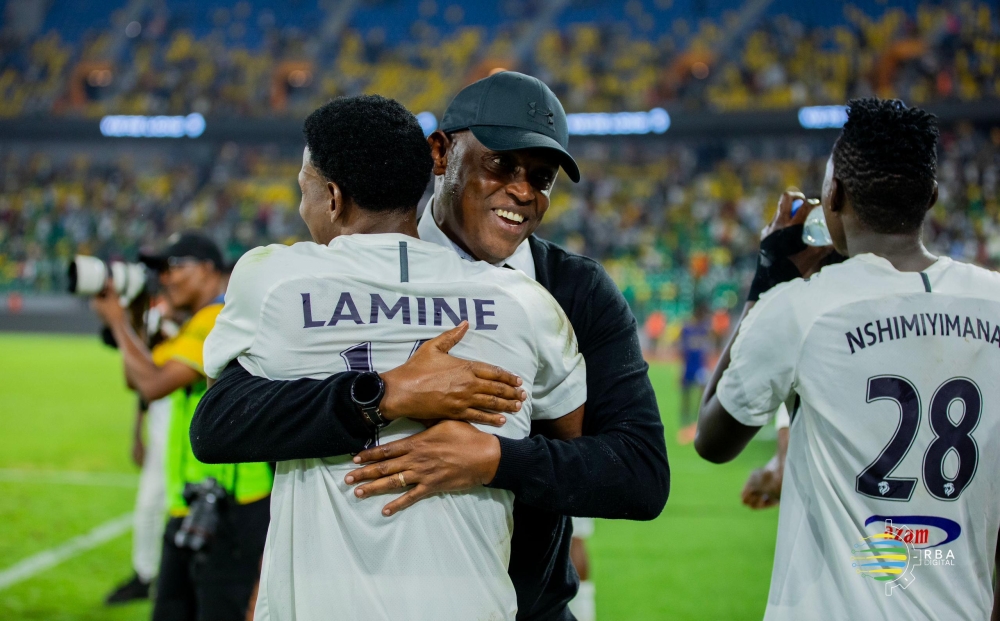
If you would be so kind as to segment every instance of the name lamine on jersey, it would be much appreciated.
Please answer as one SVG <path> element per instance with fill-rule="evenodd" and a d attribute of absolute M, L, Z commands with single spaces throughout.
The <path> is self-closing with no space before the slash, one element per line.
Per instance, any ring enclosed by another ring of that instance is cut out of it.
<path fill-rule="evenodd" d="M 915 336 L 952 336 L 966 339 L 971 338 L 1000 346 L 1000 323 L 994 322 L 991 330 L 991 322 L 975 317 L 937 313 L 915 313 L 910 316 L 904 315 L 893 316 L 883 319 L 876 319 L 845 333 L 851 355 L 868 347 L 888 341 L 892 341 Z"/>
<path fill-rule="evenodd" d="M 369 293 L 370 309 L 367 324 L 377 324 L 381 319 L 400 322 L 404 325 L 424 325 L 443 326 L 445 317 L 454 325 L 469 320 L 469 299 L 464 297 L 450 299 L 442 297 L 414 297 L 402 296 L 394 300 L 391 305 L 378 293 Z M 329 305 L 334 308 L 328 320 L 321 319 L 328 316 L 323 311 L 325 299 L 314 307 L 311 293 L 301 293 L 303 320 L 303 328 L 307 329 L 334 326 L 346 321 L 349 325 L 366 325 L 351 292 L 346 291 L 339 294 L 336 302 Z M 471 299 L 475 320 L 469 324 L 475 330 L 495 330 L 500 326 L 490 322 L 495 315 L 495 299 Z M 428 323 L 428 311 L 432 323 Z"/>

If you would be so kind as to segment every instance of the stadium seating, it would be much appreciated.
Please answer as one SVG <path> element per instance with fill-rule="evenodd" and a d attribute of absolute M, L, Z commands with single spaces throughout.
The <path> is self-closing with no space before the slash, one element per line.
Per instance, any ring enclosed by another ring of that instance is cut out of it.
<path fill-rule="evenodd" d="M 843 102 L 854 95 L 901 96 L 911 103 L 987 100 L 1000 97 L 1000 16 L 987 2 L 863 1 L 850 5 L 774 0 L 762 15 L 745 15 L 748 3 L 738 0 L 630 0 L 626 2 L 567 2 L 531 39 L 527 33 L 549 4 L 538 0 L 468 3 L 427 0 L 375 0 L 348 2 L 338 31 L 334 13 L 306 0 L 224 3 L 213 0 L 148 3 L 140 15 L 128 15 L 124 0 L 101 5 L 76 0 L 54 3 L 28 44 L 19 44 L 6 29 L 0 37 L 0 117 L 189 113 L 245 118 L 282 116 L 299 119 L 330 96 L 373 91 L 402 100 L 412 109 L 441 112 L 452 95 L 478 73 L 496 66 L 516 66 L 549 82 L 570 111 L 642 110 L 651 107 L 732 110 Z M 585 179 L 578 186 L 560 178 L 541 235 L 603 261 L 641 321 L 653 311 L 684 317 L 698 298 L 724 309 L 737 308 L 753 267 L 757 236 L 782 189 L 794 183 L 817 195 L 830 139 L 774 137 L 762 140 L 591 142 L 578 153 Z M 103 146 L 10 144 L 0 147 L 0 291 L 46 292 L 65 288 L 65 263 L 76 252 L 131 259 L 139 248 L 181 228 L 202 227 L 222 242 L 231 260 L 254 245 L 305 238 L 295 210 L 298 196 L 294 181 L 300 155 L 296 148 L 242 145 Z M 944 134 L 940 168 L 941 198 L 927 233 L 938 252 L 992 266 L 1000 265 L 1000 133 L 962 125 Z M 525 56 L 514 59 L 515 47 L 527 43 Z"/>
<path fill-rule="evenodd" d="M 826 141 L 778 141 L 769 143 L 733 141 L 710 149 L 680 144 L 660 149 L 640 149 L 626 145 L 591 149 L 579 158 L 584 178 L 578 185 L 560 178 L 540 234 L 602 261 L 623 291 L 640 321 L 657 309 L 672 317 L 687 315 L 696 298 L 709 300 L 716 308 L 735 309 L 753 271 L 759 231 L 771 216 L 778 194 L 791 184 L 814 196 L 818 195 L 829 146 Z M 186 153 L 131 149 L 127 152 L 10 150 L 0 154 L 5 175 L 0 178 L 0 290 L 53 291 L 65 288 L 65 263 L 74 253 L 91 253 L 108 258 L 133 258 L 141 245 L 156 243 L 170 232 L 193 227 L 203 228 L 220 241 L 232 261 L 252 246 L 307 238 L 297 214 L 299 152 L 228 145 L 197 160 Z M 959 259 L 992 266 L 1000 265 L 1000 128 L 988 134 L 962 127 L 944 135 L 939 174 L 941 198 L 928 225 L 928 238 L 934 249 Z"/>
<path fill-rule="evenodd" d="M 746 3 L 735 0 L 629 0 L 625 2 L 570 1 L 533 40 L 527 27 L 543 13 L 544 1 L 455 3 L 433 0 L 388 0 L 350 3 L 343 28 L 327 29 L 332 12 L 320 10 L 318 2 L 197 2 L 189 0 L 152 5 L 130 24 L 121 0 L 108 18 L 107 6 L 79 1 L 54 3 L 38 32 L 26 44 L 4 39 L 0 64 L 1 117 L 48 113 L 94 116 L 111 113 L 201 113 L 258 117 L 288 114 L 296 117 L 332 96 L 374 91 L 399 99 L 414 110 L 442 111 L 458 86 L 493 67 L 516 67 L 549 82 L 570 111 L 642 110 L 656 105 L 731 110 L 837 103 L 858 95 L 898 96 L 912 103 L 1000 98 L 1000 51 L 994 40 L 1000 21 L 995 7 L 984 1 L 916 2 L 807 3 L 776 0 L 761 14 L 744 14 Z M 518 59 L 517 44 L 534 44 Z"/>

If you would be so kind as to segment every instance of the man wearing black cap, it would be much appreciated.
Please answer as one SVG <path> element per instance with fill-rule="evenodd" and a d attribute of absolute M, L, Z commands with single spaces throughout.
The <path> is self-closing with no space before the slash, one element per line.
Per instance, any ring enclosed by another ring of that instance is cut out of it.
<path fill-rule="evenodd" d="M 360 461 L 382 461 L 349 474 L 347 484 L 363 484 L 361 497 L 398 489 L 398 473 L 405 471 L 410 490 L 386 506 L 391 515 L 436 492 L 464 490 L 481 482 L 516 493 L 509 573 L 518 595 L 518 619 L 572 620 L 567 604 L 577 591 L 578 578 L 570 562 L 571 525 L 566 515 L 645 520 L 656 518 L 667 500 L 669 476 L 662 424 L 638 341 L 636 323 L 622 295 L 598 262 L 566 251 L 532 235 L 549 206 L 549 196 L 560 166 L 577 182 L 580 171 L 567 150 L 568 134 L 565 113 L 556 96 L 540 80 L 515 72 L 502 72 L 468 86 L 452 101 L 438 131 L 429 137 L 434 159 L 435 194 L 418 224 L 420 238 L 453 249 L 463 257 L 523 271 L 547 289 L 569 317 L 587 365 L 588 400 L 582 437 L 563 442 L 537 435 L 517 440 L 502 439 L 465 424 L 436 425 L 417 435 L 359 453 Z M 358 412 L 350 400 L 350 382 L 335 375 L 325 380 L 272 381 L 254 377 L 236 365 L 226 370 L 202 403 L 192 427 L 203 455 L 227 461 L 315 458 L 362 451 L 371 438 L 357 431 Z M 384 378 L 387 396 L 392 391 L 394 406 L 421 407 L 443 395 L 423 391 L 422 377 L 436 377 L 438 359 L 415 357 Z"/>
<path fill-rule="evenodd" d="M 189 436 L 190 421 L 206 386 L 203 365 L 203 345 L 223 306 L 222 289 L 223 257 L 216 243 L 200 233 L 188 232 L 173 236 L 161 253 L 140 255 L 140 260 L 158 273 L 164 294 L 173 308 L 192 314 L 176 336 L 150 351 L 131 326 L 112 288 L 93 300 L 94 309 L 107 324 L 122 354 L 126 381 L 147 403 L 170 396 L 171 405 L 170 420 L 165 449 L 165 475 L 169 520 L 165 530 L 153 617 L 154 621 L 199 619 L 241 620 L 245 617 L 257 577 L 269 519 L 269 498 L 273 475 L 266 463 L 208 465 L 200 462 L 193 456 Z M 196 551 L 187 543 L 178 543 L 178 533 L 190 509 L 191 496 L 185 497 L 185 486 L 201 484 L 211 478 L 222 487 L 230 501 L 222 508 L 215 536 L 203 550 Z"/>

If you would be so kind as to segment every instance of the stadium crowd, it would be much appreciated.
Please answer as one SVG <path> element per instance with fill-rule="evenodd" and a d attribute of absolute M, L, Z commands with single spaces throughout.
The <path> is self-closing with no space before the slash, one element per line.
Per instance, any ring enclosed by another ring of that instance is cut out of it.
<path fill-rule="evenodd" d="M 573 250 L 600 259 L 624 292 L 640 322 L 657 310 L 672 318 L 689 315 L 697 298 L 718 309 L 737 309 L 753 272 L 759 232 L 771 215 L 776 197 L 788 186 L 798 186 L 809 195 L 818 196 L 825 163 L 824 142 L 776 140 L 768 142 L 730 142 L 722 145 L 672 144 L 668 146 L 645 142 L 581 143 L 582 180 L 578 185 L 560 178 L 540 234 Z M 64 290 L 66 262 L 76 253 L 133 260 L 140 247 L 154 244 L 173 231 L 194 227 L 207 231 L 220 243 L 231 262 L 256 245 L 305 239 L 306 233 L 297 215 L 298 189 L 293 185 L 299 160 L 275 147 L 250 147 L 227 144 L 201 162 L 185 157 L 96 156 L 35 151 L 8 151 L 2 155 L 4 175 L 0 179 L 0 290 L 36 292 Z M 1000 266 L 1000 127 L 986 133 L 962 125 L 943 136 L 939 172 L 940 200 L 929 221 L 927 235 L 933 249 L 953 257 L 989 266 Z"/>
<path fill-rule="evenodd" d="M 0 34 L 0 118 L 46 113 L 92 116 L 107 114 L 204 114 L 261 117 L 286 114 L 299 117 L 333 96 L 373 91 L 397 99 L 413 110 L 440 113 L 469 76 L 495 65 L 521 69 L 549 83 L 569 111 L 644 110 L 656 105 L 727 110 L 838 103 L 860 96 L 899 97 L 912 104 L 1000 98 L 1000 15 L 992 4 L 976 0 L 922 2 L 894 8 L 873 0 L 846 5 L 841 12 L 780 2 L 744 32 L 739 25 L 744 16 L 732 9 L 701 13 L 682 10 L 669 0 L 613 2 L 601 13 L 586 3 L 571 3 L 539 35 L 523 58 L 513 58 L 515 46 L 545 3 L 523 1 L 471 6 L 408 0 L 395 8 L 413 21 L 387 30 L 380 3 L 363 4 L 336 37 L 324 31 L 325 17 L 313 3 L 267 3 L 258 11 L 247 2 L 155 5 L 127 24 L 124 9 L 72 37 L 65 28 L 42 29 L 25 43 L 8 33 Z M 736 9 L 740 3 L 722 1 L 720 8 Z"/>
<path fill-rule="evenodd" d="M 144 158 L 113 152 L 98 160 L 88 151 L 60 155 L 41 151 L 7 152 L 0 159 L 4 173 L 0 185 L 0 289 L 39 292 L 65 290 L 67 262 L 77 253 L 112 259 L 134 260 L 140 248 L 155 246 L 172 232 L 196 227 L 211 232 L 233 260 L 249 249 L 265 243 L 289 242 L 307 235 L 297 213 L 298 191 L 293 182 L 299 166 L 294 159 L 278 156 L 271 148 L 248 149 L 229 144 L 224 146 L 207 161 L 201 162 L 181 156 Z"/>
<path fill-rule="evenodd" d="M 7 27 L 0 34 L 0 116 L 200 113 L 235 117 L 300 116 L 336 95 L 376 92 L 398 99 L 413 110 L 441 111 L 457 90 L 482 68 L 504 64 L 547 4 L 528 1 L 458 5 L 425 0 L 400 0 L 397 4 L 357 3 L 336 36 L 330 37 L 330 14 L 312 2 L 144 3 L 140 14 L 127 16 L 123 5 L 112 15 L 82 4 L 53 8 L 30 41 L 22 41 Z M 990 4 L 974 0 L 810 6 L 779 0 L 743 30 L 739 2 L 718 0 L 703 6 L 664 0 L 632 0 L 621 3 L 568 2 L 541 31 L 518 65 L 550 85 L 569 111 L 641 110 L 656 105 L 727 110 L 835 103 L 870 94 L 901 97 L 911 104 L 1000 98 L 1000 15 Z M 828 144 L 814 141 L 775 138 L 719 144 L 630 142 L 581 144 L 582 183 L 560 181 L 541 234 L 604 262 L 642 322 L 655 312 L 667 317 L 687 317 L 698 299 L 720 309 L 736 309 L 753 267 L 758 232 L 771 213 L 774 196 L 791 184 L 817 196 Z M 232 261 L 253 245 L 304 238 L 305 231 L 295 214 L 297 154 L 269 146 L 198 147 L 198 154 L 31 148 L 10 146 L 0 153 L 0 291 L 58 291 L 65 287 L 65 264 L 76 252 L 127 259 L 172 231 L 194 227 L 210 230 Z M 986 134 L 963 126 L 943 137 L 940 200 L 927 229 L 933 246 L 952 256 L 994 266 L 1000 259 L 997 176 L 1000 172 L 1000 128 Z"/>

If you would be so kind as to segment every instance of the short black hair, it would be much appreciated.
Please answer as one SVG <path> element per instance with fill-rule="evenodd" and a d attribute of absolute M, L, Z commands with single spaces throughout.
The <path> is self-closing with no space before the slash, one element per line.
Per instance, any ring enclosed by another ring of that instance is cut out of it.
<path fill-rule="evenodd" d="M 328 180 L 337 184 L 343 194 L 363 209 L 374 211 L 408 210 L 416 207 L 428 184 L 433 164 L 429 145 L 417 118 L 397 101 L 376 95 L 336 98 L 310 114 L 305 121 L 303 130 L 313 166 Z"/>
<path fill-rule="evenodd" d="M 906 233 L 919 229 L 931 204 L 937 172 L 937 147 L 939 135 L 936 117 L 918 108 L 905 106 L 902 101 L 864 98 L 851 100 L 848 104 L 848 118 L 833 149 L 834 170 L 861 221 L 875 232 L 886 234 Z"/>

